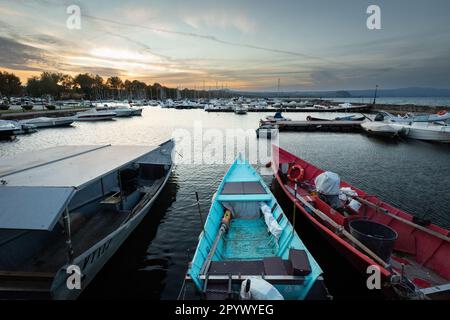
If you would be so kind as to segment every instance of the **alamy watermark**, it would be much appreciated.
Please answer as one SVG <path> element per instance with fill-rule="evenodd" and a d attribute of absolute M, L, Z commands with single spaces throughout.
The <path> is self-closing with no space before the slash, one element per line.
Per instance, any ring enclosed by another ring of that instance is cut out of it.
<path fill-rule="evenodd" d="M 79 266 L 75 265 L 69 265 L 67 268 L 66 273 L 70 276 L 68 276 L 66 281 L 66 285 L 69 290 L 75 290 L 73 289 L 81 290 L 81 270 Z"/>
<path fill-rule="evenodd" d="M 381 8 L 377 5 L 371 5 L 367 7 L 366 13 L 370 15 L 369 16 L 366 21 L 366 25 L 369 30 L 380 30 L 381 28 Z"/>
<path fill-rule="evenodd" d="M 195 121 L 192 129 L 188 129 L 178 128 L 173 131 L 172 136 L 176 144 L 177 155 L 173 161 L 177 164 L 193 164 L 198 165 L 231 164 L 239 154 L 251 164 L 256 165 L 260 164 L 264 165 L 273 160 L 277 161 L 278 155 L 273 153 L 272 144 L 279 145 L 278 133 L 278 129 L 269 129 L 266 131 L 260 131 L 260 138 L 256 139 L 256 134 L 254 129 L 226 129 L 204 128 L 202 121 Z M 270 169 L 261 165 L 260 174 L 271 174 Z"/>
<path fill-rule="evenodd" d="M 66 12 L 69 15 L 66 21 L 66 27 L 70 30 L 74 30 L 74 29 L 78 30 L 81 29 L 81 10 L 79 6 L 77 5 L 71 5 L 67 7 Z"/>
<path fill-rule="evenodd" d="M 381 274 L 380 267 L 376 265 L 371 265 L 367 267 L 366 273 L 369 275 L 366 282 L 366 285 L 369 290 L 380 289 L 381 289 Z"/>

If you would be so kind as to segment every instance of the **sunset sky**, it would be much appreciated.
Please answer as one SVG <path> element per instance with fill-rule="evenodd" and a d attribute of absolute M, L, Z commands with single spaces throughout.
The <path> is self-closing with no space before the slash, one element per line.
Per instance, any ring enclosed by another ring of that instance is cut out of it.
<path fill-rule="evenodd" d="M 147 1 L 143 0 L 115 1 L 0 0 L 0 69 L 15 72 L 24 83 L 29 76 L 38 74 L 42 71 L 54 71 L 72 74 L 88 72 L 105 76 L 117 75 L 125 79 L 137 79 L 149 83 L 158 82 L 168 86 L 197 88 L 222 86 L 240 90 L 276 90 L 278 77 L 283 90 L 329 90 L 373 88 L 377 83 L 384 88 L 415 86 L 450 88 L 450 0 L 417 1 L 409 0 L 370 1 L 358 0 L 331 1 L 327 0 L 287 1 L 249 0 L 232 1 L 185 0 Z M 366 26 L 367 6 L 374 3 L 381 7 L 382 30 L 368 30 Z M 71 30 L 66 27 L 67 6 L 77 4 L 81 9 L 81 30 Z"/>

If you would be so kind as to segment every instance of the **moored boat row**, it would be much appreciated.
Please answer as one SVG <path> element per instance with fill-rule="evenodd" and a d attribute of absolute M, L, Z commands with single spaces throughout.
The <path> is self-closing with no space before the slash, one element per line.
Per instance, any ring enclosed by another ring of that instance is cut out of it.
<path fill-rule="evenodd" d="M 386 112 L 379 112 L 373 121 L 369 120 L 361 124 L 361 126 L 367 133 L 372 135 L 392 137 L 400 136 L 406 138 L 426 141 L 450 143 L 450 126 L 448 122 L 450 118 L 450 114 L 445 112 L 441 114 L 416 116 L 408 116 L 406 117 L 394 116 Z"/>

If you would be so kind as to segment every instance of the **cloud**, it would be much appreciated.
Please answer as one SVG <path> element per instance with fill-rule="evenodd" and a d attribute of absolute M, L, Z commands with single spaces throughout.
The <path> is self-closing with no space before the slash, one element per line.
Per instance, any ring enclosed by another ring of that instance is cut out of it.
<path fill-rule="evenodd" d="M 204 11 L 192 13 L 187 15 L 182 18 L 184 22 L 195 29 L 216 27 L 223 29 L 234 28 L 244 33 L 248 33 L 256 31 L 256 22 L 252 20 L 245 15 L 239 12 L 231 12 L 217 9 L 211 10 L 212 9 Z"/>
<path fill-rule="evenodd" d="M 25 70 L 39 70 L 39 66 L 45 59 L 46 54 L 43 50 L 27 45 L 18 42 L 12 39 L 0 37 L 0 66 L 10 69 Z"/>
<path fill-rule="evenodd" d="M 314 60 L 326 60 L 321 58 L 312 56 L 298 52 L 280 49 L 276 49 L 268 47 L 251 44 L 248 44 L 224 40 L 212 35 L 195 33 L 196 32 L 190 32 L 180 31 L 157 27 L 145 25 L 141 25 L 129 23 L 120 22 L 113 20 L 109 19 L 85 14 L 84 17 L 96 21 L 101 21 L 106 22 L 117 25 L 128 27 L 138 28 L 152 31 L 158 33 L 165 33 L 182 36 L 202 39 L 226 45 L 253 49 L 275 53 L 278 53 L 300 57 L 307 59 Z"/>

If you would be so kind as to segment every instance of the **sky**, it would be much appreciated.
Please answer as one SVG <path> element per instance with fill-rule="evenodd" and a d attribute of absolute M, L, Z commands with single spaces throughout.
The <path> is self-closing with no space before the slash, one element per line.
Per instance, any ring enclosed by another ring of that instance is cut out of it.
<path fill-rule="evenodd" d="M 0 0 L 0 69 L 16 73 L 25 84 L 28 78 L 43 71 L 61 72 L 73 75 L 87 72 L 104 76 L 119 76 L 124 79 L 135 79 L 150 83 L 156 82 L 172 87 L 205 89 L 221 87 L 237 90 L 276 91 L 279 78 L 282 91 L 370 89 L 379 84 L 381 88 L 422 87 L 450 88 L 450 1 L 446 0 L 289 0 L 242 0 L 238 1 L 190 0 L 131 0 L 127 1 L 109 0 L 90 1 L 22 0 Z M 366 23 L 369 15 L 366 11 L 369 5 L 379 5 L 381 12 L 381 30 L 368 30 Z M 80 29 L 69 29 L 66 24 L 70 15 L 66 11 L 71 4 L 80 7 Z"/>

